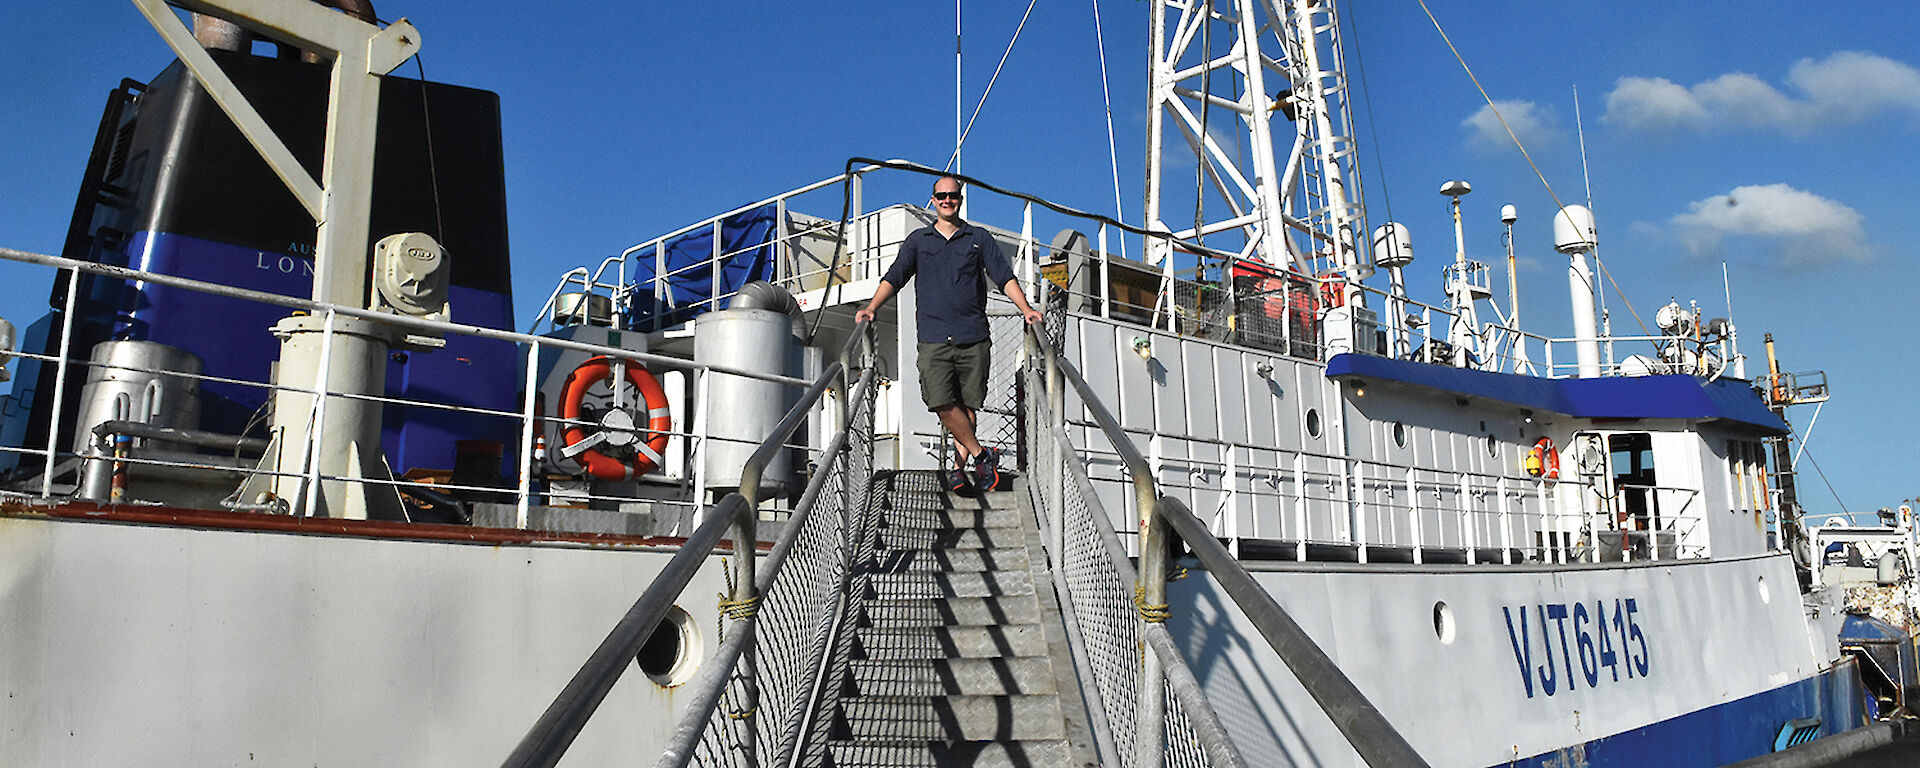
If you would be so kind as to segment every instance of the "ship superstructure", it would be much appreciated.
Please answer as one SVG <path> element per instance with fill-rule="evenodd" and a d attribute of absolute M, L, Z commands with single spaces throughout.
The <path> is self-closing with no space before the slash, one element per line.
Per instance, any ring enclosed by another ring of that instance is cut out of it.
<path fill-rule="evenodd" d="M 291 0 L 193 0 L 176 6 L 228 20 L 190 30 L 158 0 L 136 0 L 182 61 L 110 101 L 64 253 L 2 255 L 55 270 L 55 310 L 27 328 L 5 421 L 4 597 L 5 752 L 31 763 L 551 763 L 654 759 L 663 764 L 1026 764 L 1721 765 L 1859 726 L 1904 704 L 1913 680 L 1911 529 L 1904 517 L 1876 530 L 1806 530 L 1793 499 L 1787 407 L 1827 397 L 1815 374 L 1747 380 L 1735 324 L 1673 301 L 1646 338 L 1605 334 L 1592 307 L 1596 218 L 1580 205 L 1549 212 L 1568 270 L 1575 336 L 1551 339 L 1519 328 L 1516 289 L 1498 307 L 1488 265 L 1466 252 L 1468 183 L 1442 182 L 1456 242 L 1437 306 L 1408 295 L 1413 238 L 1400 221 L 1369 228 L 1356 161 L 1335 2 L 1154 3 L 1147 224 L 1137 227 L 964 176 L 970 195 L 1022 213 L 1018 222 L 983 221 L 1049 317 L 1031 330 L 1005 305 L 991 306 L 996 364 L 979 433 L 1015 459 L 1013 492 L 966 497 L 930 489 L 951 448 L 917 397 L 912 286 L 871 327 L 853 322 L 903 239 L 932 216 L 914 205 L 866 206 L 871 186 L 932 184 L 940 169 L 857 157 L 839 174 L 673 230 L 563 276 L 525 334 L 511 318 L 497 104 L 491 93 L 385 75 L 418 48 L 418 31 Z M 1160 202 L 1167 149 L 1184 138 L 1206 190 L 1190 227 Z M 288 56 L 264 58 L 233 39 L 250 33 L 280 41 Z M 147 639 L 133 648 L 100 640 L 102 626 Z M 1870 626 L 1846 612 L 1873 597 L 1883 605 Z"/>

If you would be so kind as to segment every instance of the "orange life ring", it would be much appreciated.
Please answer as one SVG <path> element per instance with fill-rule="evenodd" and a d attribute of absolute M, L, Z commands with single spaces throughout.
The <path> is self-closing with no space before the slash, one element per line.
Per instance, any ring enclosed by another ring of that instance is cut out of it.
<path fill-rule="evenodd" d="M 1553 480 L 1557 480 L 1559 473 L 1559 460 L 1553 441 L 1548 437 L 1543 436 L 1534 443 L 1525 458 L 1525 471 L 1531 476 Z"/>
<path fill-rule="evenodd" d="M 645 437 L 632 445 L 635 453 L 630 462 L 617 459 L 595 448 L 586 449 L 574 458 L 592 477 L 604 480 L 627 480 L 649 473 L 661 465 L 672 427 L 667 398 L 656 377 L 636 362 L 625 361 L 625 377 L 641 394 L 647 409 L 647 423 L 645 429 L 632 429 Z M 592 386 L 612 377 L 613 361 L 605 356 L 596 356 L 585 361 L 568 376 L 561 393 L 560 414 L 562 419 L 572 422 L 582 419 L 584 396 Z M 570 447 L 588 439 L 586 426 L 570 423 L 562 433 L 563 446 Z M 610 426 L 609 431 L 626 431 L 618 426 Z"/>

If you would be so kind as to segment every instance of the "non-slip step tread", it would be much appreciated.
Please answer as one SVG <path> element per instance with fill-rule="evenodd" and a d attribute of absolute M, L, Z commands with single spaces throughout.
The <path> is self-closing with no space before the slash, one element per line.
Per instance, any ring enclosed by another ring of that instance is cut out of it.
<path fill-rule="evenodd" d="M 1034 594 L 991 597 L 960 597 L 925 599 L 897 599 L 869 598 L 864 605 L 865 626 L 915 626 L 919 627 L 1001 625 L 1031 625 L 1040 622 L 1038 602 Z"/>
<path fill-rule="evenodd" d="M 1025 571 L 1001 571 L 997 572 L 923 573 L 886 573 L 870 574 L 868 596 L 886 599 L 922 597 L 985 597 L 1032 594 L 1034 590 L 1030 574 Z"/>
<path fill-rule="evenodd" d="M 943 626 L 909 627 L 867 626 L 858 629 L 854 641 L 852 657 L 862 659 L 954 658 L 1009 658 L 1046 656 L 1049 652 L 1043 628 L 1037 624 L 998 626 Z"/>
<path fill-rule="evenodd" d="M 849 678 L 852 692 L 861 696 L 895 695 L 902 696 L 983 696 L 1052 694 L 1058 693 L 1050 660 L 1044 656 L 1005 659 L 857 660 L 851 662 Z"/>
<path fill-rule="evenodd" d="M 882 738 L 893 739 L 924 738 L 941 741 L 1014 741 L 1065 738 L 1059 696 L 1047 695 L 967 695 L 932 697 L 853 696 L 843 700 L 836 731 L 854 739 Z"/>
<path fill-rule="evenodd" d="M 1029 571 L 1030 558 L 1024 548 L 1003 547 L 998 548 L 900 549 L 892 549 L 875 555 L 868 568 L 869 573 L 927 573 L 983 571 Z"/>
<path fill-rule="evenodd" d="M 952 744 L 922 743 L 900 744 L 862 742 L 833 742 L 828 745 L 828 765 L 834 768 L 920 768 L 930 766 L 972 766 L 976 768 L 1056 768 L 1069 765 L 1070 753 L 1065 740 L 1032 740 L 1016 742 L 964 742 Z"/>

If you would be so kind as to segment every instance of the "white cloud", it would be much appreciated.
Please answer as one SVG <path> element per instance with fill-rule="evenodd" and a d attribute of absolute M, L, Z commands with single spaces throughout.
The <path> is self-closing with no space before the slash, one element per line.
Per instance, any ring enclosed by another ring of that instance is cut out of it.
<path fill-rule="evenodd" d="M 1607 110 L 1601 119 L 1622 124 L 1631 129 L 1647 129 L 1696 128 L 1703 127 L 1712 120 L 1709 113 L 1687 89 L 1663 78 L 1622 77 L 1607 98 Z"/>
<path fill-rule="evenodd" d="M 1815 266 L 1835 261 L 1860 261 L 1869 255 L 1861 213 L 1841 203 L 1782 183 L 1738 187 L 1727 194 L 1713 196 L 1689 204 L 1687 211 L 1669 219 L 1670 230 L 1688 252 L 1697 256 L 1720 255 L 1731 241 L 1736 245 L 1748 244 L 1777 258 L 1781 263 L 1794 266 Z"/>
<path fill-rule="evenodd" d="M 1468 144 L 1479 149 L 1496 149 L 1510 146 L 1512 141 L 1499 119 L 1503 117 L 1519 140 L 1530 148 L 1549 143 L 1556 137 L 1556 121 L 1553 114 L 1532 101 L 1518 101 L 1496 100 L 1493 105 L 1498 108 L 1498 117 L 1491 106 L 1483 106 L 1460 124 L 1468 131 Z"/>
<path fill-rule="evenodd" d="M 1732 72 L 1686 87 L 1663 78 L 1622 77 L 1607 97 L 1607 111 L 1602 120 L 1638 130 L 1702 129 L 1724 125 L 1769 128 L 1800 136 L 1822 128 L 1857 123 L 1887 113 L 1920 117 L 1920 71 L 1910 65 L 1871 53 L 1842 50 L 1822 60 L 1802 59 L 1791 67 L 1785 81 L 1790 94 L 1748 73 Z"/>

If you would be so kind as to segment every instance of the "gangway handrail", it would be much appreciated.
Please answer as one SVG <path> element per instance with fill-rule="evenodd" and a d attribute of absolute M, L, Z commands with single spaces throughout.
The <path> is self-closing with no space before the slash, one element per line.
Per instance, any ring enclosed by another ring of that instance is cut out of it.
<path fill-rule="evenodd" d="M 757 612 L 745 619 L 745 623 L 726 637 L 701 676 L 687 686 L 692 695 L 671 740 L 656 763 L 663 768 L 689 765 L 705 726 L 720 702 L 736 663 L 745 652 L 747 643 L 755 637 L 758 627 Z M 816 505 L 814 501 L 822 491 L 829 473 L 821 472 L 813 479 L 777 541 L 767 555 L 765 567 L 756 574 L 755 594 L 764 594 L 769 590 Z M 848 402 L 858 402 L 875 383 L 875 368 L 867 367 Z M 842 429 L 828 447 L 824 455 L 834 455 L 843 451 L 850 437 L 849 430 Z M 789 732 L 783 736 L 782 748 L 797 752 L 799 733 Z"/>
<path fill-rule="evenodd" d="M 1156 515 L 1164 520 L 1252 623 L 1369 766 L 1427 766 L 1425 761 L 1332 660 L 1189 509 L 1176 497 L 1161 497 L 1156 507 Z"/>
<path fill-rule="evenodd" d="M 1178 535 L 1245 614 L 1363 760 L 1374 767 L 1423 767 L 1427 764 L 1398 731 L 1241 564 L 1177 498 L 1157 496 L 1149 463 L 1077 369 L 1060 355 L 1035 326 L 1027 326 L 1031 346 L 1041 349 L 1049 375 L 1049 401 L 1061 404 L 1054 381 L 1068 382 L 1123 461 L 1134 487 L 1141 531 L 1137 594 L 1142 606 L 1166 606 L 1168 534 Z M 1152 698 L 1159 689 L 1158 685 L 1145 685 L 1142 692 L 1144 709 L 1158 710 Z M 1140 718 L 1143 731 L 1158 724 L 1159 716 Z M 1158 634 L 1150 629 L 1146 635 L 1150 641 Z"/>
<path fill-rule="evenodd" d="M 871 322 L 857 322 L 838 359 L 827 367 L 748 460 L 742 472 L 742 487 L 711 508 L 704 520 L 579 669 L 503 763 L 503 768 L 550 767 L 556 764 L 705 561 L 729 527 L 734 529 L 735 579 L 729 599 L 736 603 L 757 599 L 754 565 L 757 543 L 757 489 L 761 473 L 829 387 L 836 382 L 844 384 L 845 363 L 857 346 L 872 350 Z"/>

